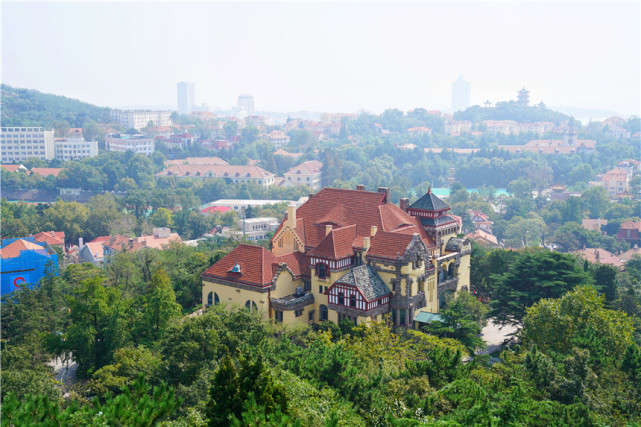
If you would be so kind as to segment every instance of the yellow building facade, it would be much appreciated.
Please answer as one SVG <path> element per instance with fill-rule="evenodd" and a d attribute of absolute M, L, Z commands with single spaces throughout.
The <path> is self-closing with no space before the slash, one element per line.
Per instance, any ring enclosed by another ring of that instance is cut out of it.
<path fill-rule="evenodd" d="M 469 277 L 471 245 L 467 239 L 457 238 L 461 225 L 448 214 L 449 206 L 429 191 L 412 205 L 402 198 L 400 207 L 389 202 L 389 189 L 381 188 L 376 192 L 365 191 L 359 186 L 358 190 L 322 189 L 299 208 L 289 207 L 287 215 L 272 239 L 272 251 L 258 246 L 241 244 L 202 274 L 203 308 L 222 303 L 242 306 L 260 312 L 264 318 L 277 322 L 315 324 L 329 320 L 336 322 L 347 320 L 360 324 L 382 319 L 387 314 L 395 326 L 414 327 L 420 312 L 438 313 L 440 300 L 444 293 L 470 289 Z"/>

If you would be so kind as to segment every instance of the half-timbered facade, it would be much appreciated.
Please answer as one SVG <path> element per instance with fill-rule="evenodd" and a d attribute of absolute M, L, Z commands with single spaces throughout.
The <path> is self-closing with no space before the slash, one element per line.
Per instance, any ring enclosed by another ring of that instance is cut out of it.
<path fill-rule="evenodd" d="M 471 248 L 467 240 L 456 238 L 460 226 L 448 213 L 449 206 L 429 192 L 410 206 L 407 199 L 401 200 L 401 208 L 389 202 L 389 189 L 380 188 L 378 192 L 364 191 L 361 185 L 358 190 L 322 189 L 297 209 L 290 205 L 287 215 L 272 239 L 272 251 L 256 246 L 242 244 L 203 273 L 203 307 L 218 303 L 232 303 L 262 312 L 264 316 L 277 322 L 317 323 L 328 320 L 338 322 L 345 319 L 359 323 L 380 320 L 387 314 L 392 323 L 398 326 L 412 327 L 419 311 L 438 313 L 440 296 L 447 291 L 457 291 L 469 286 L 469 255 Z"/>

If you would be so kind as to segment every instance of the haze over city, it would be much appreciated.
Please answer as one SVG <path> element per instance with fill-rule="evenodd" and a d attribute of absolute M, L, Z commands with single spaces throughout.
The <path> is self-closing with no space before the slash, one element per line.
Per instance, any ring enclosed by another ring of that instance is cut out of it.
<path fill-rule="evenodd" d="M 409 109 L 420 106 L 435 109 L 450 109 L 451 84 L 462 74 L 471 84 L 471 103 L 478 104 L 515 99 L 517 90 L 524 86 L 531 91 L 532 103 L 613 111 L 626 116 L 640 114 L 640 7 L 638 2 L 604 3 L 390 3 L 208 3 L 42 3 L 4 2 L 2 9 L 2 83 L 71 97 L 103 106 L 120 107 L 131 105 L 176 106 L 176 82 L 190 81 L 196 84 L 196 101 L 217 108 L 230 108 L 242 92 L 254 95 L 259 110 L 286 111 L 305 110 L 354 112 L 361 109 L 377 113 L 387 108 Z"/>

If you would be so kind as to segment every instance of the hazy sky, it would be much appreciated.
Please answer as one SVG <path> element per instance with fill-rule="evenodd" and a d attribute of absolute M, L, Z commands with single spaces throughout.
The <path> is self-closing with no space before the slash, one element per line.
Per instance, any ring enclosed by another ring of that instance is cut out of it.
<path fill-rule="evenodd" d="M 2 1 L 2 83 L 73 97 L 102 106 L 151 105 L 176 105 L 176 82 L 184 80 L 195 82 L 197 102 L 221 109 L 234 105 L 240 92 L 255 95 L 257 110 L 288 111 L 303 110 L 355 112 L 360 109 L 376 112 L 392 107 L 404 110 L 416 107 L 449 109 L 452 84 L 461 73 L 471 84 L 473 103 L 514 99 L 522 85 L 531 91 L 532 101 L 555 105 L 613 110 L 625 115 L 640 114 L 641 7 L 638 1 L 616 3 L 552 2 L 518 3 L 496 2 L 357 2 L 277 3 L 265 2 L 61 3 L 43 2 L 31 3 Z"/>

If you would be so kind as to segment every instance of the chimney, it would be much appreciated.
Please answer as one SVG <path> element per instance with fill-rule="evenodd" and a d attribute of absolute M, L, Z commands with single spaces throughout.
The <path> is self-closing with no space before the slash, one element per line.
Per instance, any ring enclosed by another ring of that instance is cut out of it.
<path fill-rule="evenodd" d="M 595 248 L 595 257 L 597 261 L 601 258 L 600 257 L 599 253 L 598 248 Z"/>
<path fill-rule="evenodd" d="M 111 236 L 109 240 L 109 246 L 113 245 L 113 244 L 115 241 L 115 236 Z"/>
<path fill-rule="evenodd" d="M 371 243 L 371 238 L 369 237 L 364 237 L 363 240 L 363 249 L 366 251 L 368 251 L 370 247 Z"/>
<path fill-rule="evenodd" d="M 406 212 L 407 212 L 409 205 L 409 198 L 401 198 L 400 201 L 400 209 Z"/>
<path fill-rule="evenodd" d="M 327 224 L 325 227 L 325 235 L 327 236 L 332 230 L 332 225 Z"/>
<path fill-rule="evenodd" d="M 287 216 L 286 225 L 290 227 L 291 228 L 295 228 L 296 226 L 296 207 L 294 204 L 290 204 L 287 208 Z"/>
<path fill-rule="evenodd" d="M 373 237 L 376 235 L 377 231 L 377 226 L 371 226 L 370 231 L 370 236 Z"/>
<path fill-rule="evenodd" d="M 386 204 L 390 202 L 389 198 L 390 194 L 390 188 L 388 187 L 378 187 L 377 192 L 382 193 L 385 195 L 384 200 L 383 198 L 383 203 L 387 203 Z"/>
<path fill-rule="evenodd" d="M 364 191 L 365 190 L 365 186 L 363 184 L 359 184 L 356 186 L 356 190 L 360 191 Z"/>
<path fill-rule="evenodd" d="M 79 243 L 78 245 L 79 249 L 82 249 L 84 245 L 84 241 L 82 237 L 79 238 Z"/>
<path fill-rule="evenodd" d="M 315 193 L 309 193 L 308 196 L 308 200 L 311 200 L 314 194 Z"/>

